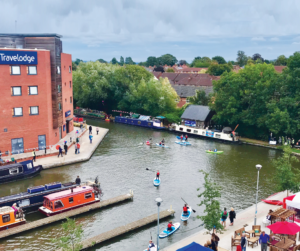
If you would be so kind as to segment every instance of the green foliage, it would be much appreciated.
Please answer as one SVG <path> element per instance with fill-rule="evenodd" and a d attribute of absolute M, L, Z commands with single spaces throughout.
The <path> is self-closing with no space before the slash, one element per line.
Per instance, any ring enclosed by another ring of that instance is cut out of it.
<path fill-rule="evenodd" d="M 191 67 L 204 68 L 209 67 L 209 66 L 211 63 L 212 62 L 210 58 L 208 57 L 196 57 L 193 61 L 191 65 L 190 65 Z"/>
<path fill-rule="evenodd" d="M 83 236 L 83 230 L 81 225 L 80 224 L 76 224 L 75 220 L 69 219 L 71 218 L 66 218 L 67 222 L 62 223 L 63 236 L 53 239 L 52 242 L 56 244 L 56 246 L 64 251 L 80 251 L 82 248 L 82 244 L 81 246 L 80 242 Z"/>
<path fill-rule="evenodd" d="M 232 70 L 232 66 L 228 64 L 218 64 L 212 63 L 214 64 L 210 64 L 210 66 L 208 68 L 207 73 L 211 75 L 217 76 L 221 76 L 224 72 L 230 72 Z"/>
<path fill-rule="evenodd" d="M 298 162 L 299 160 L 294 156 L 292 156 L 292 149 L 288 146 L 284 146 L 283 152 L 282 156 L 277 159 L 274 159 L 272 163 L 275 168 L 274 178 L 273 176 L 274 183 L 278 192 L 287 190 L 287 194 L 289 190 L 295 193 L 300 191 L 300 180 L 299 182 L 300 175 L 300 171 L 297 169 L 292 167 L 292 162 Z"/>
<path fill-rule="evenodd" d="M 173 68 L 169 68 L 165 71 L 168 72 L 173 72 L 174 74 L 175 70 Z"/>
<path fill-rule="evenodd" d="M 78 65 L 82 62 L 84 61 L 82 60 L 77 58 L 74 62 L 77 66 Z"/>
<path fill-rule="evenodd" d="M 74 62 L 72 62 L 72 71 L 76 71 L 77 67 L 77 64 Z"/>
<path fill-rule="evenodd" d="M 279 55 L 274 64 L 277 66 L 286 66 L 287 64 L 288 59 L 283 55 Z"/>
<path fill-rule="evenodd" d="M 179 66 L 184 65 L 188 65 L 187 61 L 185 60 L 179 60 L 178 64 Z"/>
<path fill-rule="evenodd" d="M 175 65 L 178 61 L 175 56 L 174 56 L 170 54 L 165 54 L 163 55 L 156 60 L 159 62 L 156 62 L 160 65 L 164 65 L 162 66 L 166 65 L 171 66 Z"/>
<path fill-rule="evenodd" d="M 102 59 L 98 59 L 97 61 L 99 61 L 101 63 L 108 63 L 106 61 Z"/>
<path fill-rule="evenodd" d="M 175 123 L 180 124 L 181 120 L 181 117 L 183 113 L 188 105 L 189 104 L 185 104 L 184 106 L 180 108 L 177 108 L 173 111 L 175 112 L 164 114 L 164 115 L 169 122 L 171 123 Z"/>
<path fill-rule="evenodd" d="M 300 67 L 300 52 L 295 52 L 288 60 L 287 66 L 288 66 L 290 70 L 294 70 L 298 69 L 299 71 Z M 298 76 L 299 78 L 299 75 Z"/>
<path fill-rule="evenodd" d="M 198 105 L 202 105 L 207 106 L 209 102 L 209 97 L 207 97 L 205 91 L 203 90 L 196 90 L 196 92 L 195 96 L 189 97 L 188 100 L 190 104 Z"/>
<path fill-rule="evenodd" d="M 219 201 L 216 199 L 221 198 L 221 188 L 215 183 L 210 180 L 209 175 L 209 174 L 202 170 L 200 170 L 204 175 L 204 191 L 200 194 L 197 196 L 202 199 L 200 204 L 197 206 L 200 206 L 205 205 L 205 209 L 204 211 L 205 215 L 200 216 L 196 216 L 203 221 L 205 229 L 209 231 L 211 231 L 215 228 L 217 233 L 222 233 L 223 227 L 221 223 L 220 222 L 220 215 L 222 214 L 222 210 L 221 210 Z M 199 188 L 196 190 L 198 191 L 201 189 Z"/>
<path fill-rule="evenodd" d="M 111 62 L 113 64 L 118 64 L 118 63 L 115 57 L 114 57 Z"/>
<path fill-rule="evenodd" d="M 120 60 L 120 65 L 123 66 L 124 64 L 124 59 L 121 55 Z"/>
<path fill-rule="evenodd" d="M 241 67 L 247 64 L 248 58 L 246 55 L 244 51 L 238 51 L 237 56 L 237 60 L 236 60 L 238 65 Z"/>
<path fill-rule="evenodd" d="M 126 57 L 125 60 L 125 64 L 130 65 L 134 65 L 135 64 L 131 57 Z"/>
<path fill-rule="evenodd" d="M 157 58 L 153 56 L 151 56 L 147 58 L 146 64 L 148 67 L 150 66 L 154 67 L 152 66 L 157 66 L 158 64 Z"/>
<path fill-rule="evenodd" d="M 214 60 L 218 62 L 218 64 L 226 64 L 226 62 L 224 58 L 220 56 L 216 56 L 211 59 Z"/>

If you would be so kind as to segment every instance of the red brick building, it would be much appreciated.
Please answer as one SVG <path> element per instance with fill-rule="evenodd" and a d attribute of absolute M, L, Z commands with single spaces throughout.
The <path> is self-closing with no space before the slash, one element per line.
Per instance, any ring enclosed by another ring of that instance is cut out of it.
<path fill-rule="evenodd" d="M 73 130 L 73 95 L 72 72 L 72 60 L 71 55 L 62 52 L 62 47 L 61 36 L 54 34 L 0 34 L 0 86 L 1 90 L 0 107 L 0 149 L 3 153 L 8 151 L 12 153 L 21 153 L 33 148 L 43 149 L 47 146 L 54 145 L 69 132 Z"/>

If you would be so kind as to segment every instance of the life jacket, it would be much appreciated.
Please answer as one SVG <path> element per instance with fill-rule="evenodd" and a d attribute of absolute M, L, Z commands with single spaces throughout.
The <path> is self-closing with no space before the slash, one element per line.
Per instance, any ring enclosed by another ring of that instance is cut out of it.
<path fill-rule="evenodd" d="M 185 212 L 187 212 L 187 207 L 185 205 L 183 208 L 184 213 Z"/>
<path fill-rule="evenodd" d="M 182 139 L 183 139 L 183 136 L 179 137 Z"/>
<path fill-rule="evenodd" d="M 169 230 L 170 229 L 172 228 L 172 224 L 170 222 L 168 225 Z"/>
<path fill-rule="evenodd" d="M 159 174 L 161 173 L 157 172 L 157 176 L 161 175 Z"/>

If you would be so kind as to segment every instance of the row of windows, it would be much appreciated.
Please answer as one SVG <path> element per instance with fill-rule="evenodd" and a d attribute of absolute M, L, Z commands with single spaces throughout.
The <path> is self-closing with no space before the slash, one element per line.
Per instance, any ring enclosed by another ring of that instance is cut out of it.
<path fill-rule="evenodd" d="M 21 70 L 20 66 L 11 66 L 11 75 L 21 75 Z M 27 69 L 27 74 L 30 75 L 37 75 L 37 66 L 28 66 Z M 58 75 L 59 74 L 61 73 L 60 66 L 57 66 L 57 67 L 56 71 Z M 69 73 L 71 73 L 71 66 L 69 66 Z"/>
<path fill-rule="evenodd" d="M 13 108 L 13 115 L 14 117 L 18 117 L 23 116 L 23 107 L 15 107 L 17 108 Z M 33 106 L 29 107 L 29 114 L 32 115 L 38 115 L 39 113 L 39 107 L 37 106 Z"/>
<path fill-rule="evenodd" d="M 14 87 L 11 87 L 11 90 L 12 96 L 21 96 L 22 94 L 22 87 L 18 86 Z M 38 95 L 38 87 L 36 86 L 28 86 L 28 94 L 31 95 Z"/>

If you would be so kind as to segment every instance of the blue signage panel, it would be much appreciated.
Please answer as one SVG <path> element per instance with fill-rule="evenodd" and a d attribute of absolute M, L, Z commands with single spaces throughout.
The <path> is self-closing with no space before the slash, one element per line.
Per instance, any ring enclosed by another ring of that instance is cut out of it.
<path fill-rule="evenodd" d="M 70 110 L 66 112 L 65 113 L 65 117 L 67 117 L 71 115 L 71 110 Z"/>
<path fill-rule="evenodd" d="M 37 52 L 29 51 L 14 51 L 0 50 L 0 64 L 21 65 L 37 65 L 38 63 L 37 56 Z"/>
<path fill-rule="evenodd" d="M 214 137 L 214 132 L 210 131 L 206 131 L 206 136 L 210 137 Z"/>
<path fill-rule="evenodd" d="M 195 121 L 185 120 L 185 126 L 196 127 L 196 122 Z"/>

